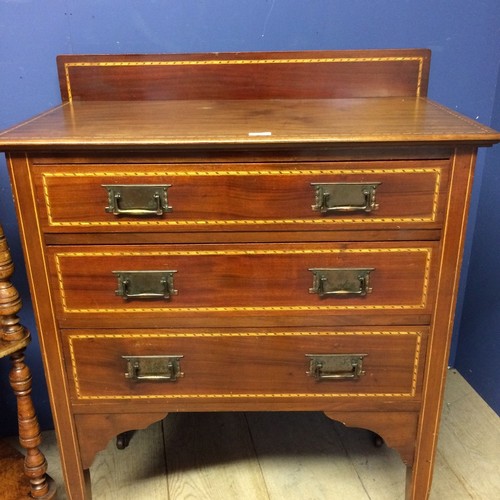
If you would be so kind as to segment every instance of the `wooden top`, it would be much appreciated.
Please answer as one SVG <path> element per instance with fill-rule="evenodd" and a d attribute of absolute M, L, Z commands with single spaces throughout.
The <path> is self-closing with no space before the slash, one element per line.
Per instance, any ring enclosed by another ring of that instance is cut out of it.
<path fill-rule="evenodd" d="M 431 143 L 437 142 L 454 143 L 467 142 L 479 145 L 490 145 L 500 140 L 500 134 L 450 110 L 429 101 L 426 96 L 431 52 L 424 49 L 402 50 L 338 51 L 168 55 L 83 55 L 58 57 L 60 84 L 64 104 L 0 134 L 0 150 L 44 149 L 63 150 L 78 148 L 103 149 L 205 147 L 209 146 L 243 147 L 303 144 L 319 145 Z"/>
<path fill-rule="evenodd" d="M 31 340 L 29 333 L 27 333 L 25 337 L 21 339 L 17 340 L 9 341 L 2 339 L 0 339 L 0 358 L 8 356 L 22 349 L 26 348 L 29 344 Z"/>
<path fill-rule="evenodd" d="M 424 98 L 359 98 L 349 99 L 194 101 L 94 101 L 66 103 L 22 124 L 0 134 L 0 150 L 47 149 L 61 150 L 85 147 L 98 149 L 203 147 L 210 146 L 262 146 L 302 144 L 329 145 L 364 144 L 383 143 L 388 144 L 445 142 L 450 143 L 467 142 L 486 145 L 500 141 L 500 134 L 452 111 Z"/>

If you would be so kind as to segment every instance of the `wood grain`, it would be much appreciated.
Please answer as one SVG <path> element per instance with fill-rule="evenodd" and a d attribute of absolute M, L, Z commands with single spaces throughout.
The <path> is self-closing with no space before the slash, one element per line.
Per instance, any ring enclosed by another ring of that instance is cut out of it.
<path fill-rule="evenodd" d="M 405 481 L 405 469 L 401 462 L 401 456 L 393 449 L 384 444 L 379 447 L 374 447 L 374 436 L 372 432 L 364 429 L 347 427 L 337 422 L 332 422 L 332 426 L 345 450 L 347 460 L 351 463 L 356 472 L 358 479 L 363 486 L 370 500 L 385 500 L 389 499 L 400 500 L 404 499 Z"/>
<path fill-rule="evenodd" d="M 91 101 L 69 103 L 56 107 L 44 114 L 0 134 L 0 149 L 5 150 L 28 150 L 32 149 L 57 150 L 80 150 L 84 147 L 100 150 L 137 150 L 143 148 L 195 150 L 201 148 L 224 146 L 232 149 L 296 147 L 300 144 L 302 148 L 323 146 L 370 145 L 376 142 L 380 145 L 426 144 L 438 141 L 451 143 L 468 142 L 489 146 L 500 139 L 500 135 L 493 130 L 424 98 L 407 98 L 387 97 L 382 98 L 286 100 L 204 101 L 131 101 L 127 102 Z"/>
<path fill-rule="evenodd" d="M 155 320 L 157 325 L 184 327 L 183 320 L 202 315 L 206 326 L 220 326 L 229 311 L 242 316 L 241 325 L 246 318 L 288 316 L 307 317 L 306 324 L 316 317 L 321 321 L 335 321 L 339 316 L 353 314 L 370 317 L 378 314 L 429 314 L 434 293 L 437 246 L 435 242 L 416 242 L 396 244 L 392 243 L 377 243 L 316 245 L 310 244 L 219 246 L 170 246 L 166 249 L 153 246 L 140 246 L 51 247 L 47 249 L 52 278 L 59 288 L 55 297 L 61 323 L 68 327 L 83 326 L 80 320 L 91 326 L 100 326 L 106 319 L 120 322 L 119 312 L 135 314 L 123 318 L 125 325 L 141 327 L 145 322 Z M 125 271 L 174 270 L 173 286 L 178 292 L 167 300 L 160 298 L 148 300 L 133 299 L 127 300 L 115 294 L 118 284 L 114 271 Z M 365 295 L 326 296 L 322 298 L 309 290 L 313 287 L 313 275 L 310 268 L 365 268 L 374 269 L 369 276 L 372 292 Z"/>
<path fill-rule="evenodd" d="M 212 413 L 198 414 L 172 414 L 165 421 L 164 425 L 166 468 L 169 480 L 169 493 L 171 499 L 204 498 L 249 498 L 267 498 L 267 487 L 261 472 L 260 466 L 256 459 L 245 418 L 242 413 L 226 413 L 220 414 Z"/>
<path fill-rule="evenodd" d="M 370 498 L 359 481 L 353 464 L 346 458 L 346 451 L 338 439 L 334 425 L 322 414 L 305 414 L 301 412 L 288 414 L 283 419 L 280 413 L 255 414 L 251 413 L 247 414 L 253 441 L 266 482 L 270 499 L 291 498 L 303 498 L 340 500 L 348 498 L 366 499 Z M 330 477 L 332 481 L 323 481 L 324 477 Z"/>
<path fill-rule="evenodd" d="M 24 456 L 11 446 L 5 440 L 0 440 L 0 497 L 4 500 L 19 500 L 23 499 L 28 500 L 30 497 L 30 483 L 29 479 L 24 473 Z"/>
<path fill-rule="evenodd" d="M 102 162 L 102 156 L 96 156 L 87 164 L 73 165 L 47 164 L 34 168 L 36 187 L 39 199 L 45 202 L 40 206 L 43 229 L 53 233 L 123 232 L 180 231 L 252 231 L 265 230 L 308 231 L 312 229 L 327 231 L 346 229 L 380 229 L 441 228 L 442 222 L 449 164 L 449 160 L 342 162 L 315 162 L 311 161 L 276 163 L 198 163 L 187 166 L 175 163 L 166 155 L 157 157 L 157 163 L 109 165 Z M 143 216 L 126 214 L 117 216 L 104 210 L 109 204 L 108 191 L 102 187 L 110 184 L 114 186 L 136 186 L 166 185 L 166 196 L 171 210 L 160 215 Z M 359 193 L 365 184 L 378 183 L 375 196 L 376 208 L 372 211 L 356 210 L 348 211 L 340 210 L 326 214 L 312 208 L 317 204 L 317 194 L 313 184 L 328 184 L 333 183 L 359 185 Z"/>
<path fill-rule="evenodd" d="M 91 473 L 93 487 L 95 491 L 94 497 L 100 500 L 115 500 L 128 498 L 133 499 L 151 499 L 155 498 L 162 499 L 168 498 L 168 479 L 165 473 L 164 447 L 161 438 L 161 423 L 157 422 L 147 429 L 134 434 L 128 447 L 124 450 L 117 450 L 114 440 L 111 441 L 106 449 L 106 453 L 98 455 L 93 465 Z"/>
<path fill-rule="evenodd" d="M 173 403 L 181 397 L 185 400 L 202 398 L 239 400 L 254 397 L 267 398 L 271 410 L 275 399 L 285 399 L 300 406 L 302 399 L 316 400 L 319 407 L 331 398 L 358 399 L 359 408 L 363 408 L 366 400 L 377 398 L 400 400 L 419 399 L 426 341 L 426 329 L 397 330 L 388 328 L 380 331 L 368 329 L 355 331 L 351 330 L 300 332 L 286 331 L 266 331 L 184 332 L 155 330 L 154 334 L 139 334 L 133 330 L 107 330 L 104 334 L 97 330 L 67 330 L 66 352 L 72 383 L 72 394 L 76 401 L 95 401 L 160 400 L 164 399 Z M 180 355 L 180 369 L 184 375 L 174 382 L 138 381 L 125 378 L 127 363 L 121 356 L 156 356 L 160 355 Z M 333 354 L 349 354 L 364 353 L 363 374 L 357 379 L 318 380 L 309 374 L 311 360 L 305 355 L 314 353 Z M 407 421 L 397 421 L 402 427 L 407 427 Z"/>
<path fill-rule="evenodd" d="M 95 414 L 80 414 L 75 416 L 75 419 L 79 434 L 80 454 L 83 468 L 87 471 L 94 460 L 96 453 L 104 449 L 109 440 L 122 433 L 143 429 L 163 419 L 167 412 L 157 413 L 152 412 L 136 413 L 121 411 L 123 412 L 105 415 L 101 413 Z M 99 432 L 94 431 L 99 428 Z"/>
<path fill-rule="evenodd" d="M 121 55 L 62 55 L 57 58 L 60 87 L 63 100 L 104 100 L 223 99 L 264 99 L 299 97 L 308 98 L 331 97 L 336 98 L 397 95 L 405 96 L 425 95 L 427 91 L 430 57 L 430 51 L 425 49 L 375 51 L 322 51 L 239 53 Z"/>
<path fill-rule="evenodd" d="M 445 404 L 438 446 L 446 450 L 446 454 L 442 456 L 448 467 L 457 472 L 456 479 L 473 499 L 491 498 L 491 492 L 500 492 L 500 465 L 498 461 L 500 446 L 500 434 L 495 431 L 494 426 L 498 430 L 499 417 L 479 397 L 472 395 L 461 396 L 458 390 L 448 391 L 459 397 Z M 480 412 L 485 416 L 478 419 L 475 415 Z M 448 384 L 449 389 L 454 389 L 454 385 Z M 458 378 L 450 372 L 449 377 Z M 456 381 L 452 383 L 459 387 Z"/>

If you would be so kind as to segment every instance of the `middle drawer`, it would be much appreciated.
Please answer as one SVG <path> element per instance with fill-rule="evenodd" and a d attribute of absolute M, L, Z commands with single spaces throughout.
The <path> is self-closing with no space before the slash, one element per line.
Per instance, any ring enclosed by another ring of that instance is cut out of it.
<path fill-rule="evenodd" d="M 390 243 L 237 245 L 101 246 L 49 247 L 48 256 L 58 316 L 63 326 L 126 326 L 130 327 L 188 325 L 197 319 L 201 324 L 231 316 L 252 322 L 266 317 L 301 318 L 302 323 L 316 319 L 329 324 L 341 315 L 362 315 L 413 314 L 426 315 L 430 313 L 435 284 L 437 243 L 433 242 Z"/>

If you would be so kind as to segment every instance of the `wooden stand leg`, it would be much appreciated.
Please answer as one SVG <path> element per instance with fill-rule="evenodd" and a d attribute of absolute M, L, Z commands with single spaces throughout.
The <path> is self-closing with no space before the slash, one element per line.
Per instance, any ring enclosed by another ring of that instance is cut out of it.
<path fill-rule="evenodd" d="M 38 422 L 31 397 L 32 383 L 31 373 L 24 361 L 24 351 L 30 340 L 30 333 L 20 322 L 17 315 L 21 307 L 21 301 L 17 291 L 10 281 L 13 270 L 13 265 L 11 257 L 3 231 L 0 225 L 0 357 L 10 356 L 12 366 L 9 376 L 10 384 L 17 398 L 19 437 L 20 444 L 26 451 L 24 466 L 25 475 L 30 479 L 30 497 L 37 499 L 49 499 L 54 498 L 56 490 L 53 483 L 46 474 L 47 466 L 46 459 L 39 449 L 41 442 L 41 436 Z"/>
<path fill-rule="evenodd" d="M 12 388 L 17 398 L 19 434 L 19 441 L 21 445 L 26 451 L 26 455 L 24 463 L 25 474 L 29 478 L 31 486 L 31 496 L 36 499 L 46 499 L 53 498 L 55 494 L 54 489 L 51 489 L 46 475 L 47 467 L 46 459 L 39 449 L 41 442 L 41 436 L 38 422 L 31 398 L 31 390 L 32 380 L 29 368 L 24 362 L 24 349 L 14 353 L 10 356 L 12 363 L 9 379 Z"/>

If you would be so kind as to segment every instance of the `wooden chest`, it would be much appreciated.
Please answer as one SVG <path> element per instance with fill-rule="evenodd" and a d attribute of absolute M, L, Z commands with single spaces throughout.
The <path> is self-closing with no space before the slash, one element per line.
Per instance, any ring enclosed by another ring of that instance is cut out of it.
<path fill-rule="evenodd" d="M 76 500 L 91 497 L 87 472 L 94 457 L 115 434 L 149 425 L 177 411 L 314 410 L 351 425 L 371 429 L 398 451 L 409 469 L 406 499 L 426 499 L 429 491 L 476 149 L 500 141 L 500 134 L 426 99 L 430 54 L 425 50 L 374 51 L 118 56 L 61 56 L 58 61 L 63 104 L 0 135 L 0 146 L 7 154 L 69 497 Z"/>

